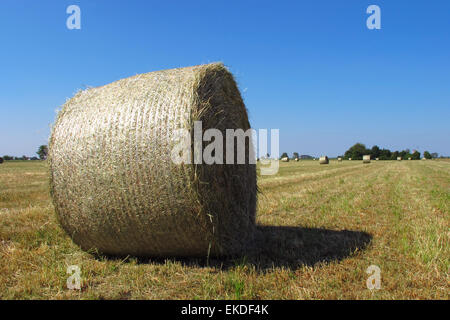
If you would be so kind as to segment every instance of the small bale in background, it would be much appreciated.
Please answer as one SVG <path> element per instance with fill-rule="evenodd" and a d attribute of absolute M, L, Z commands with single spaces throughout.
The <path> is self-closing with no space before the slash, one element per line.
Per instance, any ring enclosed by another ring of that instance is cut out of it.
<path fill-rule="evenodd" d="M 329 160 L 327 156 L 323 156 L 319 158 L 319 164 L 329 164 Z"/>

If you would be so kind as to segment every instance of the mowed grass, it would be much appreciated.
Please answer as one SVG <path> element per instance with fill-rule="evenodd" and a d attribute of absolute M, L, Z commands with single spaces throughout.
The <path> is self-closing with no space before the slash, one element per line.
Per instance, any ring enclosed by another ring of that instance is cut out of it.
<path fill-rule="evenodd" d="M 433 160 L 429 161 L 379 161 L 364 165 L 359 161 L 332 162 L 328 165 L 319 165 L 317 161 L 307 161 L 282 163 L 279 175 L 259 177 L 258 222 L 260 226 L 258 238 L 259 249 L 244 257 L 223 259 L 149 259 L 104 257 L 81 251 L 59 227 L 48 191 L 48 169 L 45 162 L 19 161 L 6 162 L 0 165 L 0 298 L 5 299 L 443 299 L 449 299 L 450 219 L 449 213 L 450 195 L 450 161 Z M 366 285 L 367 269 L 372 264 L 381 269 L 381 290 L 369 290 Z M 67 290 L 68 265 L 78 265 L 81 270 L 81 290 Z"/>

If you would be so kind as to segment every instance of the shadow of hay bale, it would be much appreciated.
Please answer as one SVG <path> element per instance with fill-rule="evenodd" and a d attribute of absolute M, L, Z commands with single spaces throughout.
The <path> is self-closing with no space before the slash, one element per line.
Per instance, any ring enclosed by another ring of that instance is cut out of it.
<path fill-rule="evenodd" d="M 257 250 L 253 256 L 258 265 L 263 268 L 279 267 L 296 268 L 303 265 L 312 266 L 318 263 L 324 262 L 339 261 L 350 256 L 358 250 L 364 250 L 370 242 L 372 238 L 368 233 L 357 231 L 344 230 L 340 231 L 316 228 L 309 228 L 282 226 L 259 226 L 258 229 L 260 231 Z"/>
<path fill-rule="evenodd" d="M 168 261 L 178 262 L 186 266 L 197 267 L 205 267 L 216 268 L 224 270 L 243 264 L 251 267 L 254 266 L 256 270 L 262 271 L 276 267 L 282 267 L 290 269 L 296 269 L 302 266 L 313 266 L 319 263 L 336 261 L 340 261 L 350 256 L 356 252 L 364 250 L 371 241 L 372 236 L 365 232 L 344 230 L 340 231 L 317 228 L 309 228 L 282 226 L 258 226 L 258 234 L 253 251 L 248 252 L 245 256 L 239 256 L 219 258 L 181 258 L 177 257 L 169 258 L 138 258 L 137 262 L 141 264 L 155 263 L 160 264 L 164 264 Z"/>

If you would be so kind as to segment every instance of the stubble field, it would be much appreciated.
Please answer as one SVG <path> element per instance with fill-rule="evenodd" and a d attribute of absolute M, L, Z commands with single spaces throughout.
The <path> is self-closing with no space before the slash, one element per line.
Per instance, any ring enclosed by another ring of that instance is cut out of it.
<path fill-rule="evenodd" d="M 217 259 L 140 259 L 132 257 L 118 258 L 105 257 L 81 251 L 58 225 L 48 190 L 48 168 L 44 161 L 9 161 L 0 165 L 0 299 L 449 299 L 450 233 L 450 161 L 442 160 L 423 161 L 379 161 L 364 165 L 361 161 L 332 162 L 328 165 L 319 165 L 317 161 L 306 161 L 282 163 L 278 175 L 258 177 L 259 195 L 258 203 L 259 249 L 241 258 Z M 68 265 L 78 265 L 81 271 L 81 290 L 67 290 Z M 371 264 L 380 268 L 381 289 L 369 290 L 365 282 L 369 276 L 366 271 Z"/>

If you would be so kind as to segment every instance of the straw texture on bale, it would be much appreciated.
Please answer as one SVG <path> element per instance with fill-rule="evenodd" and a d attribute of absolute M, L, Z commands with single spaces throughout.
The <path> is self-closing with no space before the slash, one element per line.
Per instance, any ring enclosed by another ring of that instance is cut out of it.
<path fill-rule="evenodd" d="M 323 156 L 319 158 L 319 164 L 329 164 L 329 160 L 327 156 Z"/>
<path fill-rule="evenodd" d="M 203 131 L 209 128 L 219 129 L 225 138 L 225 129 L 250 129 L 248 115 L 238 88 L 231 73 L 220 63 L 146 73 L 117 81 L 108 85 L 79 92 L 64 105 L 54 124 L 49 144 L 49 161 L 51 176 L 51 193 L 60 224 L 78 245 L 85 250 L 94 249 L 109 255 L 160 256 L 217 256 L 243 253 L 251 244 L 254 236 L 257 189 L 256 184 L 256 164 L 249 164 L 250 141 L 246 146 L 246 164 L 175 164 L 171 159 L 171 152 L 176 142 L 175 133 L 177 129 L 186 129 L 191 132 L 191 150 L 193 155 L 194 121 L 202 121 Z"/>
<path fill-rule="evenodd" d="M 371 157 L 370 159 L 370 155 L 363 155 L 363 163 L 370 163 Z"/>

